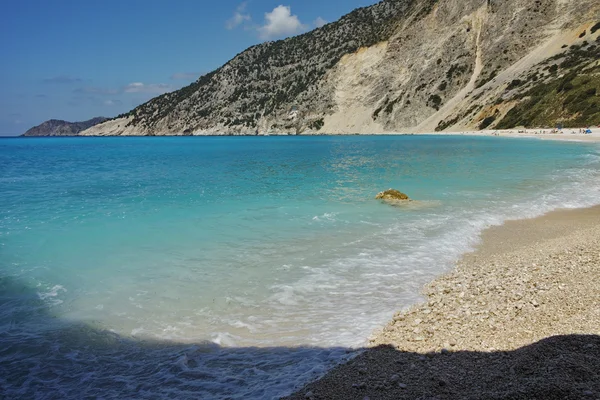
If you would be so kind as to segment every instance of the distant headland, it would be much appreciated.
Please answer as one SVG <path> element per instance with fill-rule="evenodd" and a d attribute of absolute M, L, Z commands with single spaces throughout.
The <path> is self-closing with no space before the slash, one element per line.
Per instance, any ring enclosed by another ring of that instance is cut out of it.
<path fill-rule="evenodd" d="M 53 119 L 46 121 L 41 124 L 30 129 L 20 136 L 30 137 L 51 136 L 77 136 L 82 131 L 108 120 L 106 117 L 96 117 L 89 120 L 81 122 L 71 122 Z"/>

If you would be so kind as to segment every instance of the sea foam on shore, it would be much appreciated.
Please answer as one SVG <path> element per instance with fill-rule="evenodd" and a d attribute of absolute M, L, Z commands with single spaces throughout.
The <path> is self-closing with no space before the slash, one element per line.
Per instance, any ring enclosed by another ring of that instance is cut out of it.
<path fill-rule="evenodd" d="M 392 399 L 438 398 L 443 399 L 483 398 L 506 399 L 579 399 L 600 397 L 600 251 L 600 206 L 588 209 L 557 211 L 535 219 L 514 221 L 486 230 L 482 244 L 476 252 L 465 256 L 454 271 L 435 280 L 425 290 L 425 301 L 395 315 L 394 319 L 370 342 L 373 348 L 349 363 L 336 369 L 290 398 L 298 399 L 307 397 L 329 399 L 363 398 Z"/>
<path fill-rule="evenodd" d="M 374 328 L 388 322 L 397 310 L 419 301 L 422 286 L 451 269 L 462 254 L 475 248 L 483 229 L 510 219 L 537 216 L 557 208 L 594 206 L 600 197 L 600 167 L 597 145 L 474 137 L 420 137 L 362 136 L 358 137 L 13 139 L 0 142 L 1 183 L 0 242 L 2 259 L 0 327 L 6 350 L 0 357 L 2 388 L 13 397 L 42 397 L 58 391 L 72 398 L 105 395 L 109 389 L 112 397 L 188 397 L 193 393 L 204 398 L 247 398 L 276 397 L 316 377 L 363 345 Z M 416 200 L 410 207 L 392 207 L 374 199 L 376 193 L 391 186 L 403 190 Z M 120 384 L 108 385 L 117 373 Z"/>

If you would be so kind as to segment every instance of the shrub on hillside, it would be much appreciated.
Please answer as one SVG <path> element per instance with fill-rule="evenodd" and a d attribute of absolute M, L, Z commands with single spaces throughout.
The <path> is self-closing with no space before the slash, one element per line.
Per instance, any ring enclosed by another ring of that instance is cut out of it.
<path fill-rule="evenodd" d="M 482 130 L 488 128 L 496 119 L 496 115 L 491 116 L 486 118 L 480 123 L 479 128 L 480 129 Z"/>

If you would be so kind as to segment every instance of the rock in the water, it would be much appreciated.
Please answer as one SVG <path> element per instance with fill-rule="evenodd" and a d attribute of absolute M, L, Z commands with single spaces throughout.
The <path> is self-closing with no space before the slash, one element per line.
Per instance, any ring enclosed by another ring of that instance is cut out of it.
<path fill-rule="evenodd" d="M 389 200 L 400 200 L 405 201 L 410 199 L 407 195 L 397 190 L 393 189 L 388 189 L 388 190 L 381 192 L 377 194 L 376 199 Z"/>

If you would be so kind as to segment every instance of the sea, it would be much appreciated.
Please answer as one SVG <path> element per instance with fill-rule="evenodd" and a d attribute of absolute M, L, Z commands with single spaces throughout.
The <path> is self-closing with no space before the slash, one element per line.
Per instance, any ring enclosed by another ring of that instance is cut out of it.
<path fill-rule="evenodd" d="M 600 204 L 600 146 L 596 144 L 496 137 L 409 136 L 169 137 L 133 138 L 16 138 L 0 140 L 0 398 L 47 399 L 113 398 L 160 399 L 274 399 L 290 393 L 358 353 L 373 333 L 383 327 L 395 313 L 419 301 L 422 286 L 451 269 L 460 256 L 476 248 L 483 230 L 508 220 L 534 217 L 558 208 L 579 208 Z M 374 199 L 377 192 L 393 187 L 409 195 L 414 201 L 392 205 Z"/>

